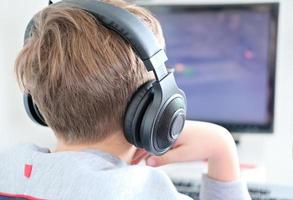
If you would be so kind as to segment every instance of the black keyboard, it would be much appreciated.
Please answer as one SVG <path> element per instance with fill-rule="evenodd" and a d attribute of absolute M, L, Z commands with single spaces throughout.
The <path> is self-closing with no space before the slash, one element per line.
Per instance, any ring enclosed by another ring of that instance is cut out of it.
<path fill-rule="evenodd" d="M 257 184 L 252 184 L 247 186 L 252 200 L 293 200 L 293 186 L 292 188 L 283 186 L 269 186 Z M 200 186 L 200 182 L 195 180 L 191 181 L 185 180 L 176 180 L 172 179 L 173 183 L 178 191 L 179 192 L 188 196 L 195 200 L 199 200 Z"/>

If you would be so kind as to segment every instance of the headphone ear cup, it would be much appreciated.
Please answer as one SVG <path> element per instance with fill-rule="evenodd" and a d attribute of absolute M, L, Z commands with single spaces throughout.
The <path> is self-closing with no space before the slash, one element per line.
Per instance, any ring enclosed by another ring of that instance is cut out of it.
<path fill-rule="evenodd" d="M 152 101 L 153 99 L 153 88 L 152 83 L 155 81 L 149 81 L 144 84 L 136 91 L 128 105 L 125 115 L 124 120 L 124 134 L 127 140 L 132 144 L 140 148 L 144 148 L 141 140 L 140 131 L 141 124 L 146 110 Z"/>
<path fill-rule="evenodd" d="M 157 118 L 153 135 L 154 141 L 153 140 L 153 145 L 159 154 L 160 154 L 167 151 L 176 140 L 179 136 L 181 132 L 183 129 L 186 117 L 186 106 L 185 99 L 181 96 L 176 96 L 176 97 L 169 101 L 169 102 L 165 108 L 161 110 L 161 115 Z"/>
<path fill-rule="evenodd" d="M 33 121 L 38 124 L 43 126 L 47 126 L 46 122 L 45 121 L 36 104 L 34 103 L 32 98 L 30 94 L 24 94 L 23 96 L 23 100 L 26 112 L 32 121 Z"/>

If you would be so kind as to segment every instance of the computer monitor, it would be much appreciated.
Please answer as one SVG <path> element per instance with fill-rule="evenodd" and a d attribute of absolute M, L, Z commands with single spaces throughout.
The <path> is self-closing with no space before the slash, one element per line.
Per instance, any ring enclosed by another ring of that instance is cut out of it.
<path fill-rule="evenodd" d="M 175 69 L 175 76 L 178 84 L 186 93 L 188 106 L 187 113 L 187 119 L 213 122 L 222 125 L 232 132 L 264 132 L 269 133 L 273 131 L 276 57 L 278 13 L 279 3 L 262 3 L 263 4 L 207 5 L 145 5 L 158 19 L 161 23 L 166 41 L 166 51 L 169 59 L 167 64 Z"/>

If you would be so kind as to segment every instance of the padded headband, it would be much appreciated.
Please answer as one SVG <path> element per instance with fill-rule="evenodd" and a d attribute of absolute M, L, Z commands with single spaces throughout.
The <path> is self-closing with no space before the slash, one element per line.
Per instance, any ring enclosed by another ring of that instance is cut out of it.
<path fill-rule="evenodd" d="M 114 31 L 120 35 L 124 39 L 129 42 L 136 53 L 141 59 L 146 67 L 148 71 L 153 71 L 156 77 L 156 79 L 160 81 L 162 79 L 168 74 L 165 64 L 167 57 L 163 49 L 159 45 L 154 35 L 150 29 L 133 14 L 124 9 L 115 6 L 110 4 L 95 0 L 64 0 L 51 5 L 66 5 L 79 8 L 91 14 L 98 20 L 106 27 Z M 34 25 L 33 18 L 29 23 L 26 30 L 25 35 L 25 40 L 30 37 L 31 31 Z"/>

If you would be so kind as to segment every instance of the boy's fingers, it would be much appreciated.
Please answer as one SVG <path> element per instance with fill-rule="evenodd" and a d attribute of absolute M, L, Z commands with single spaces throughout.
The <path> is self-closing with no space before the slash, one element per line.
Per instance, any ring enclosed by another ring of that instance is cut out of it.
<path fill-rule="evenodd" d="M 133 159 L 136 159 L 141 157 L 147 154 L 149 154 L 143 149 L 137 149 L 133 157 Z"/>
<path fill-rule="evenodd" d="M 132 162 L 131 160 L 131 164 L 137 164 L 142 160 L 148 156 L 148 154 L 145 150 L 141 149 L 137 149 L 137 150 L 134 156 L 133 157 Z"/>

